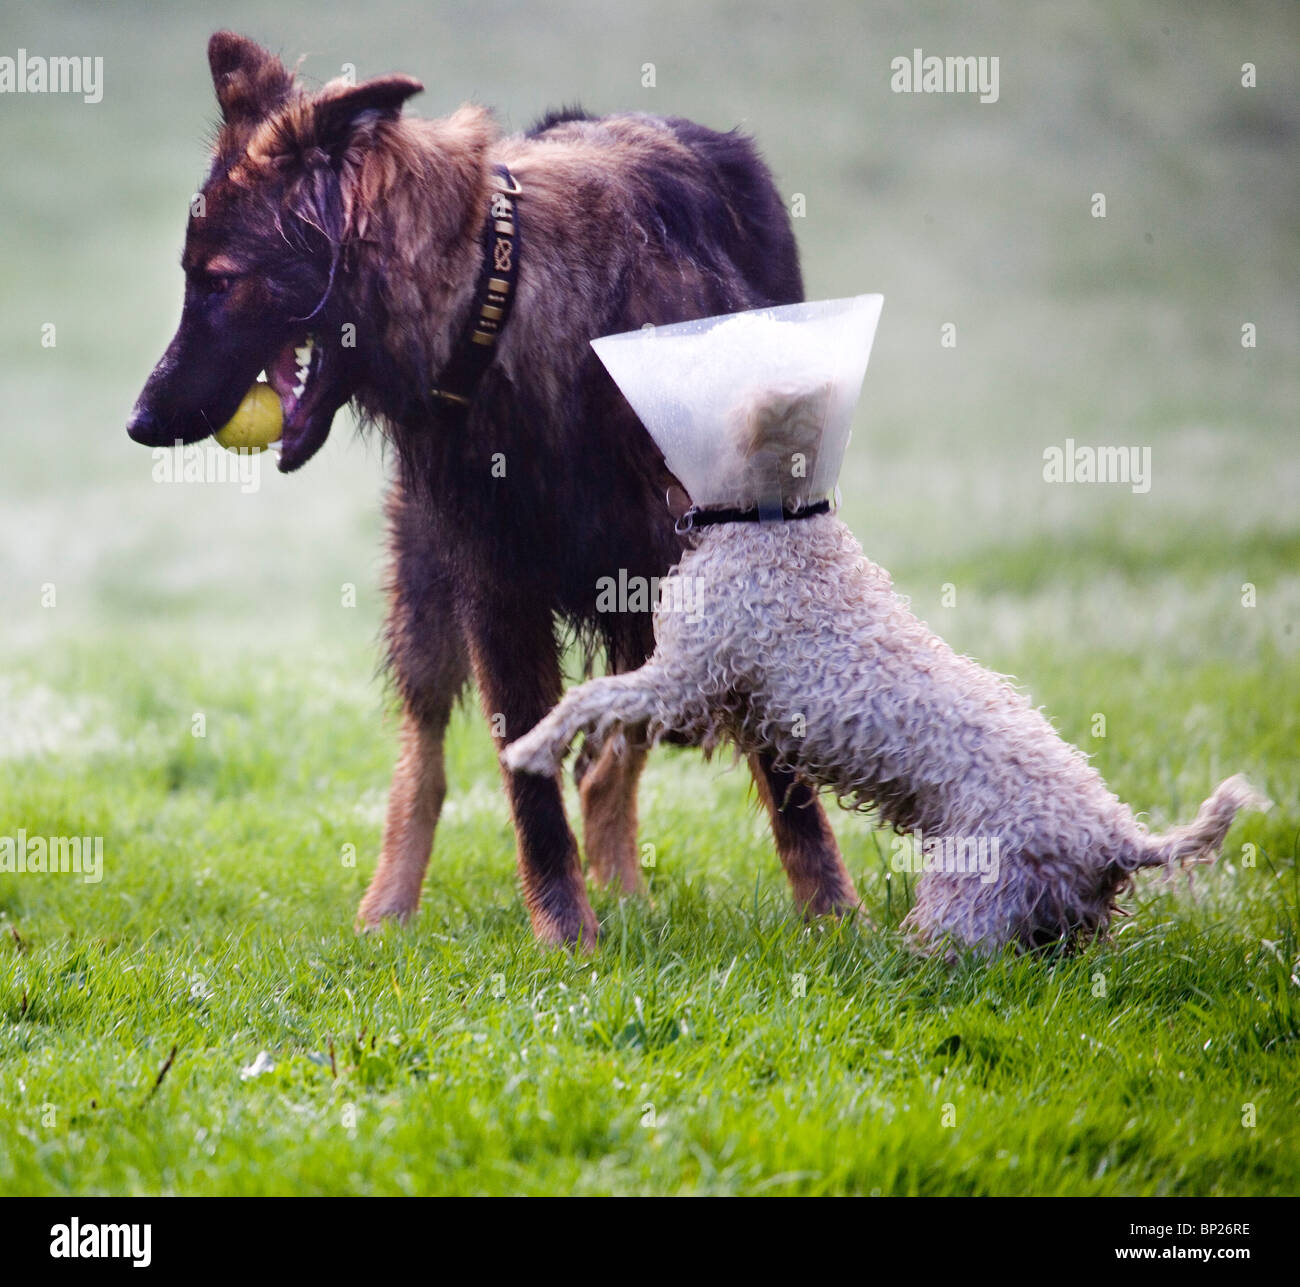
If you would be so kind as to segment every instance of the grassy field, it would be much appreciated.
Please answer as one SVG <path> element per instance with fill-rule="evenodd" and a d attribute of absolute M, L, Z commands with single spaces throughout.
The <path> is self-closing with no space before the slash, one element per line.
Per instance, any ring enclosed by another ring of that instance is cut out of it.
<path fill-rule="evenodd" d="M 5 238 L 0 387 L 10 414 L 0 450 L 0 836 L 103 836 L 103 880 L 0 872 L 0 1193 L 569 1193 L 1292 1194 L 1300 1187 L 1300 787 L 1300 561 L 1295 192 L 1300 116 L 1293 93 L 1300 17 L 1288 6 L 1061 5 L 996 19 L 934 5 L 629 5 L 598 21 L 589 5 L 407 7 L 379 0 L 360 11 L 285 3 L 275 9 L 11 4 L 0 51 L 104 54 L 106 95 L 97 107 L 53 96 L 0 100 Z M 414 110 L 431 115 L 477 96 L 515 127 L 559 101 L 670 112 L 755 132 L 785 192 L 807 196 L 799 232 L 810 297 L 880 289 L 887 300 L 844 479 L 845 517 L 924 618 L 957 647 L 1018 678 L 1153 828 L 1186 819 L 1221 776 L 1244 771 L 1275 803 L 1234 826 L 1221 863 L 1187 883 L 1143 880 L 1114 939 L 1072 957 L 942 965 L 909 957 L 896 931 L 911 895 L 887 870 L 888 838 L 857 815 L 832 818 L 874 925 L 800 924 L 743 773 L 685 752 L 658 752 L 642 785 L 643 838 L 655 859 L 648 902 L 594 896 L 606 940 L 581 961 L 535 948 L 515 885 L 512 834 L 485 728 L 471 707 L 456 718 L 450 742 L 450 790 L 419 921 L 406 930 L 354 937 L 351 916 L 375 862 L 396 728 L 378 665 L 382 454 L 339 423 L 322 456 L 292 480 L 266 473 L 259 488 L 155 483 L 149 453 L 126 441 L 124 416 L 179 313 L 179 241 L 212 112 L 202 44 L 218 22 L 262 38 L 323 80 L 351 60 L 363 76 L 400 68 L 427 82 Z M 1001 56 L 999 103 L 889 93 L 888 60 L 914 49 Z M 1151 448 L 1152 488 L 1046 484 L 1042 452 L 1069 439 Z M 1259 87 L 1240 88 L 1244 61 L 1258 62 Z"/>

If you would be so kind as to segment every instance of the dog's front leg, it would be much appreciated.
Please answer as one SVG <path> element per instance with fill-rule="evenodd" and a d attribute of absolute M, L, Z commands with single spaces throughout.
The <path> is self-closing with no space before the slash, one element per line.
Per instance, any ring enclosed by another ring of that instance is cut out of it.
<path fill-rule="evenodd" d="M 653 664 L 648 664 L 637 671 L 591 680 L 571 690 L 549 714 L 528 732 L 507 747 L 502 756 L 503 763 L 512 771 L 544 776 L 556 775 L 567 751 L 579 734 L 598 732 L 602 738 L 616 730 L 643 724 L 655 716 L 664 727 L 669 727 Z"/>
<path fill-rule="evenodd" d="M 408 708 L 403 715 L 400 756 L 391 784 L 379 863 L 358 911 L 358 928 L 374 928 L 386 919 L 406 922 L 418 908 L 424 874 L 430 858 L 434 835 L 446 792 L 443 748 L 446 720 L 427 723 Z"/>
<path fill-rule="evenodd" d="M 450 583 L 439 562 L 437 541 L 418 507 L 406 505 L 400 488 L 394 487 L 388 498 L 391 568 L 387 631 L 390 668 L 403 702 L 400 757 L 392 778 L 379 863 L 357 914 L 358 927 L 373 928 L 386 919 L 405 921 L 416 912 L 446 789 L 443 746 L 451 711 L 469 676 L 469 662 L 462 631 L 455 618 Z"/>
<path fill-rule="evenodd" d="M 587 896 L 576 840 L 568 825 L 558 780 L 514 771 L 503 765 L 503 775 L 516 830 L 518 865 L 522 890 L 536 937 L 547 945 L 566 945 L 590 949 L 598 937 L 598 924 Z M 474 674 L 487 720 L 500 752 L 512 736 L 535 725 L 559 697 L 562 681 L 549 609 L 542 606 L 531 612 L 519 605 L 508 617 L 497 607 L 476 612 L 467 629 Z"/>

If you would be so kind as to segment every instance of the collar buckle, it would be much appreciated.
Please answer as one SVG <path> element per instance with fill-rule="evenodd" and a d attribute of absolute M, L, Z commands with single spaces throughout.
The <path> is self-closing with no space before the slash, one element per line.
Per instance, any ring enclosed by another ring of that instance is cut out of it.
<path fill-rule="evenodd" d="M 510 196 L 519 196 L 523 194 L 523 189 L 517 178 L 503 164 L 494 168 L 494 176 L 497 182 L 499 190 Z"/>

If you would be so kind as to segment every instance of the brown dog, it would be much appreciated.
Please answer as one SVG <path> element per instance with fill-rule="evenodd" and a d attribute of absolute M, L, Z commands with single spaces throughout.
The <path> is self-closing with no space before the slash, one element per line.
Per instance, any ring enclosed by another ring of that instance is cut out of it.
<path fill-rule="evenodd" d="M 404 705 L 401 757 L 393 780 L 381 859 L 359 913 L 365 925 L 415 912 L 445 790 L 443 741 L 450 710 L 472 674 L 499 747 L 531 728 L 561 696 L 560 625 L 617 671 L 639 666 L 654 648 L 650 613 L 597 611 L 601 577 L 661 577 L 683 552 L 663 497 L 674 484 L 658 452 L 589 348 L 595 335 L 801 299 L 802 285 L 789 219 L 764 165 L 744 136 L 638 114 L 592 119 L 575 110 L 549 116 L 523 136 L 501 137 L 487 111 L 468 105 L 442 121 L 403 117 L 402 103 L 422 86 L 403 75 L 306 91 L 271 53 L 229 32 L 214 35 L 208 53 L 223 120 L 210 175 L 190 220 L 183 259 L 187 285 L 181 326 L 130 417 L 131 438 L 152 446 L 200 440 L 225 422 L 263 368 L 285 412 L 280 469 L 296 470 L 323 444 L 336 410 L 349 399 L 392 440 L 399 468 L 389 505 L 392 563 L 389 656 Z M 598 933 L 557 783 L 530 775 L 507 774 L 522 885 L 537 936 L 546 943 L 591 943 Z M 809 788 L 755 756 L 755 779 L 799 903 L 812 914 L 847 909 L 858 902 L 820 805 Z M 643 760 L 603 755 L 579 779 L 587 849 L 597 879 L 639 887 L 634 790 Z"/>

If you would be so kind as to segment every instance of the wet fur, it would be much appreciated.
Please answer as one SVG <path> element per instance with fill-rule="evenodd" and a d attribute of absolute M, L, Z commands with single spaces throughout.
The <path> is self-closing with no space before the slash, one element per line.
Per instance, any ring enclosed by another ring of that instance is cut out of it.
<path fill-rule="evenodd" d="M 654 646 L 650 614 L 596 612 L 597 583 L 604 575 L 663 576 L 683 553 L 664 497 L 675 485 L 656 449 L 590 350 L 588 340 L 601 334 L 803 298 L 798 255 L 785 207 L 751 141 L 738 132 L 719 133 L 684 120 L 632 114 L 593 119 L 573 108 L 546 117 L 524 135 L 503 136 L 487 109 L 468 104 L 444 119 L 420 120 L 401 111 L 420 84 L 400 75 L 310 91 L 252 41 L 218 32 L 208 52 L 223 119 L 205 192 L 206 218 L 191 220 L 184 261 L 189 281 L 182 326 L 137 404 L 129 429 L 138 442 L 166 441 L 173 424 L 191 441 L 210 431 L 251 382 L 265 353 L 304 318 L 324 337 L 355 327 L 356 348 L 330 350 L 331 401 L 350 400 L 393 448 L 397 472 L 388 505 L 391 574 L 387 653 L 403 706 L 402 754 L 393 782 L 381 860 L 358 917 L 365 926 L 414 913 L 446 786 L 441 749 L 451 706 L 472 677 L 500 745 L 532 727 L 561 696 L 560 645 L 567 634 L 580 639 L 589 665 L 602 656 L 615 671 L 640 665 Z M 466 424 L 448 418 L 429 393 L 471 308 L 494 164 L 505 162 L 519 182 L 520 266 L 515 309 Z M 590 944 L 598 931 L 556 783 L 505 773 L 516 828 L 521 882 L 536 934 L 545 942 Z M 811 789 L 755 761 L 780 853 L 807 908 L 839 911 L 858 902 Z M 635 764 L 615 758 L 597 762 L 582 797 L 588 841 L 614 851 L 589 855 L 599 875 L 635 888 Z M 328 419 L 281 457 L 281 469 L 299 468 L 328 433 Z M 238 275 L 218 305 L 207 303 L 202 282 L 228 270 Z"/>
<path fill-rule="evenodd" d="M 510 770 L 554 774 L 573 739 L 584 733 L 608 755 L 626 745 L 639 749 L 667 735 L 709 748 L 727 742 L 747 753 L 769 755 L 778 767 L 828 790 L 850 807 L 873 809 L 901 831 L 922 831 L 926 841 L 949 838 L 997 843 L 995 878 L 959 871 L 926 871 L 905 927 L 921 947 L 1029 948 L 1102 934 L 1137 869 L 1210 861 L 1216 856 L 1238 809 L 1263 803 L 1240 776 L 1221 783 L 1192 823 L 1153 837 L 1112 792 L 1080 751 L 1063 741 L 1040 711 L 1005 679 L 958 655 L 911 613 L 884 571 L 866 559 L 848 527 L 830 514 L 782 523 L 724 523 L 708 527 L 675 573 L 689 579 L 699 612 L 663 611 L 656 617 L 657 648 L 644 668 L 581 685 L 502 757 Z M 770 406 L 745 405 L 738 428 L 753 436 L 737 445 L 737 459 L 761 447 L 810 457 L 820 444 L 820 421 L 784 395 Z"/>

